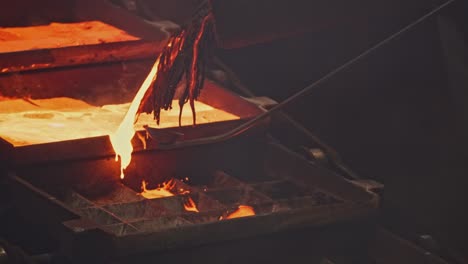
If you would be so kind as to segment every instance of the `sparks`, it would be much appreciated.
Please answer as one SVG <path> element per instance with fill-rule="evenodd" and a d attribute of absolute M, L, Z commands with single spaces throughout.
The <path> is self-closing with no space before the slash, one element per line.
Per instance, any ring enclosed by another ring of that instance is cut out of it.
<path fill-rule="evenodd" d="M 188 197 L 188 198 L 184 205 L 185 210 L 189 212 L 194 212 L 199 213 L 199 211 L 195 203 L 191 197 Z"/>

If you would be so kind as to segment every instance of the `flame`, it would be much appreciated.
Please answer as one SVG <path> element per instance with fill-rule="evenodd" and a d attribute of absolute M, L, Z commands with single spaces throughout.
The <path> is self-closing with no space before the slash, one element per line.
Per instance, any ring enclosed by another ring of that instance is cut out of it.
<path fill-rule="evenodd" d="M 160 60 L 159 56 L 147 77 L 139 89 L 128 110 L 122 122 L 119 127 L 115 133 L 110 135 L 110 140 L 116 154 L 116 160 L 117 162 L 120 156 L 121 164 L 121 179 L 125 178 L 124 171 L 127 168 L 131 161 L 131 156 L 133 151 L 133 147 L 131 141 L 134 136 L 136 132 L 134 126 L 138 109 L 147 91 L 150 87 L 154 79 L 156 79 Z"/>
<path fill-rule="evenodd" d="M 182 188 L 176 189 L 176 182 L 173 178 L 159 185 L 156 189 L 147 190 L 148 183 L 146 181 L 142 181 L 142 192 L 140 193 L 144 198 L 149 199 L 155 199 L 174 196 L 177 195 L 182 195 L 189 194 L 190 191 Z M 190 196 L 184 203 L 184 207 L 186 211 L 190 212 L 194 212 L 198 213 L 199 211 L 196 204 Z"/>
<path fill-rule="evenodd" d="M 191 197 L 190 198 L 189 196 L 187 201 L 184 205 L 184 207 L 186 211 L 199 213 L 199 211 L 195 203 Z"/>
<path fill-rule="evenodd" d="M 172 179 L 170 180 L 165 182 L 161 184 L 158 188 L 150 190 L 147 189 L 147 182 L 145 181 L 142 182 L 142 190 L 141 195 L 146 198 L 149 199 L 153 199 L 167 197 L 174 196 L 174 194 L 172 191 L 177 183 Z"/>
<path fill-rule="evenodd" d="M 254 210 L 251 206 L 243 205 L 239 205 L 237 210 L 229 214 L 225 219 L 229 219 L 245 217 L 250 216 L 252 216 L 256 214 Z M 221 215 L 220 220 L 222 220 L 224 219 Z"/>

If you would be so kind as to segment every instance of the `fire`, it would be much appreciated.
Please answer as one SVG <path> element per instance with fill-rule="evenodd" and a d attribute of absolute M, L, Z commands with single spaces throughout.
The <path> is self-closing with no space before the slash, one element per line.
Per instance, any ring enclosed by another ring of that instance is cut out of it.
<path fill-rule="evenodd" d="M 239 205 L 237 210 L 229 214 L 226 218 L 227 219 L 239 218 L 243 217 L 252 216 L 256 214 L 254 210 L 251 206 L 243 205 Z M 220 220 L 222 220 L 225 218 L 221 217 L 220 216 Z"/>
<path fill-rule="evenodd" d="M 190 191 L 182 188 L 176 189 L 176 182 L 173 178 L 159 185 L 156 189 L 147 190 L 148 183 L 146 181 L 142 181 L 142 192 L 140 193 L 144 198 L 149 199 L 155 199 L 174 196 L 177 195 L 182 195 L 189 194 Z M 186 211 L 190 212 L 194 212 L 198 213 L 199 211 L 196 204 L 191 197 L 187 196 L 187 200 L 184 203 L 184 207 Z"/>
<path fill-rule="evenodd" d="M 149 199 L 153 199 L 167 197 L 174 196 L 174 194 L 172 191 L 177 183 L 172 179 L 168 181 L 161 184 L 158 188 L 150 190 L 147 189 L 147 182 L 145 181 L 142 182 L 142 190 L 141 195 L 146 198 Z"/>
<path fill-rule="evenodd" d="M 187 201 L 184 205 L 184 207 L 186 211 L 199 213 L 199 211 L 195 203 L 191 197 L 190 198 L 189 196 Z"/>
<path fill-rule="evenodd" d="M 137 117 L 137 113 L 140 105 L 147 91 L 157 76 L 160 57 L 158 57 L 151 70 L 147 77 L 139 89 L 128 110 L 122 122 L 119 127 L 115 133 L 110 135 L 110 140 L 116 154 L 116 161 L 121 160 L 121 179 L 125 178 L 124 171 L 127 168 L 131 161 L 131 156 L 133 151 L 133 147 L 131 141 L 134 136 L 136 132 L 134 125 Z"/>

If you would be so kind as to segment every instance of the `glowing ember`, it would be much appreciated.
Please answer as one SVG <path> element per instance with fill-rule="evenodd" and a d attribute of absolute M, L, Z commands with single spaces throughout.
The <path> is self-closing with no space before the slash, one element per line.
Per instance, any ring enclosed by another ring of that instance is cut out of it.
<path fill-rule="evenodd" d="M 227 219 L 239 218 L 244 217 L 256 215 L 254 210 L 251 206 L 243 205 L 239 205 L 238 209 L 235 211 L 229 214 L 226 218 Z M 220 220 L 222 220 L 225 218 L 221 217 L 220 216 Z"/>
<path fill-rule="evenodd" d="M 110 135 L 110 140 L 116 154 L 116 162 L 120 156 L 121 164 L 121 174 L 120 176 L 123 180 L 124 176 L 124 171 L 131 162 L 131 156 L 133 151 L 133 147 L 131 141 L 134 136 L 136 131 L 134 127 L 138 110 L 142 100 L 147 91 L 157 76 L 158 69 L 160 58 L 158 58 L 154 64 L 150 72 L 140 88 L 137 93 L 124 119 L 115 133 Z"/>
<path fill-rule="evenodd" d="M 190 193 L 190 191 L 188 190 L 186 190 L 182 188 L 179 189 L 179 194 L 181 194 L 181 195 Z"/>
<path fill-rule="evenodd" d="M 189 198 L 188 196 L 188 200 L 187 201 L 184 205 L 184 207 L 186 211 L 199 213 L 199 211 L 195 203 L 190 196 Z"/>
<path fill-rule="evenodd" d="M 174 188 L 176 184 L 176 182 L 172 179 L 168 181 L 163 183 L 162 185 L 155 189 L 149 190 L 147 188 L 147 182 L 143 181 L 142 184 L 142 190 L 141 195 L 146 198 L 149 199 L 154 199 L 173 196 L 175 195 L 171 192 Z"/>

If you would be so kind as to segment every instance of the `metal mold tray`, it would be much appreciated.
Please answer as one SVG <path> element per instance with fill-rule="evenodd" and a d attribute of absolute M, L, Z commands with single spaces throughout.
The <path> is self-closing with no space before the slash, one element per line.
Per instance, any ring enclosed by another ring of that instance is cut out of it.
<path fill-rule="evenodd" d="M 3 37 L 0 42 L 4 45 L 0 52 L 0 74 L 6 74 L 25 71 L 97 63 L 148 58 L 154 58 L 162 48 L 169 34 L 161 28 L 156 28 L 121 8 L 115 6 L 104 0 L 56 1 L 52 0 L 45 3 L 38 4 L 31 1 L 22 9 L 12 13 L 11 8 L 21 8 L 22 4 L 14 5 L 0 11 L 0 33 Z M 27 22 L 28 12 L 36 12 L 28 16 L 38 18 L 37 21 Z M 34 34 L 34 41 L 29 39 L 28 35 Z M 19 18 L 18 14 L 27 12 Z M 78 24 L 87 22 L 90 24 Z"/>
<path fill-rule="evenodd" d="M 366 218 L 373 214 L 378 204 L 378 196 L 359 187 L 327 170 L 318 167 L 280 145 L 256 137 L 230 140 L 214 154 L 208 146 L 197 147 L 196 153 L 186 149 L 171 151 L 174 159 L 180 160 L 179 164 L 169 177 L 190 178 L 185 183 L 192 193 L 164 198 L 148 200 L 139 196 L 139 186 L 127 181 L 100 180 L 93 183 L 94 192 L 99 185 L 112 186 L 101 189 L 105 197 L 91 193 L 78 184 L 83 180 L 82 173 L 90 172 L 85 161 L 74 161 L 58 170 L 52 165 L 38 166 L 10 174 L 9 180 L 18 208 L 32 219 L 49 227 L 61 242 L 64 254 L 77 257 L 93 256 L 97 253 L 102 256 L 126 256 L 142 252 L 172 249 L 283 231 L 296 228 L 319 226 L 359 218 Z M 232 219 L 225 218 L 242 204 L 252 206 L 256 215 Z M 167 151 L 136 154 L 150 163 L 158 163 L 167 159 Z M 183 204 L 189 195 L 199 207 L 200 213 L 188 212 L 183 209 Z M 95 170 L 93 178 L 118 171 L 109 171 L 107 165 Z M 160 181 L 169 175 L 145 175 L 153 181 Z M 92 161 L 104 165 L 106 159 Z M 127 178 L 136 177 L 131 171 Z M 69 173 L 80 168 L 79 172 Z"/>

